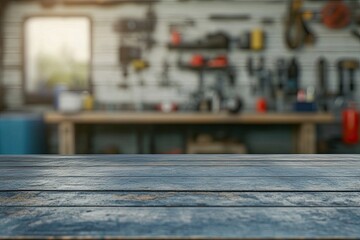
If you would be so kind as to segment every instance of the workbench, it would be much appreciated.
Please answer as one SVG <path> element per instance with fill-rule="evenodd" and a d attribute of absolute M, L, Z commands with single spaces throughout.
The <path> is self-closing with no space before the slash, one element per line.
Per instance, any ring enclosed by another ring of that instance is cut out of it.
<path fill-rule="evenodd" d="M 220 114 L 179 113 L 145 113 L 123 112 L 116 113 L 110 112 L 87 112 L 72 114 L 65 114 L 54 112 L 50 112 L 45 114 L 44 118 L 46 123 L 51 124 L 57 124 L 59 131 L 59 153 L 63 155 L 70 155 L 75 154 L 76 143 L 75 126 L 79 124 L 129 124 L 138 125 L 187 124 L 191 125 L 220 124 L 259 125 L 292 125 L 296 126 L 295 136 L 296 152 L 303 154 L 311 154 L 316 153 L 316 124 L 322 124 L 333 123 L 335 119 L 334 115 L 322 113 L 300 113 L 278 114 L 256 114 L 246 113 L 238 115 Z"/>
<path fill-rule="evenodd" d="M 0 156 L 0 238 L 65 239 L 73 238 L 148 239 L 181 239 L 189 238 L 194 239 L 275 238 L 279 239 L 332 238 L 343 239 L 347 238 L 360 239 L 360 155 L 181 155 L 98 155 L 91 156 Z"/>

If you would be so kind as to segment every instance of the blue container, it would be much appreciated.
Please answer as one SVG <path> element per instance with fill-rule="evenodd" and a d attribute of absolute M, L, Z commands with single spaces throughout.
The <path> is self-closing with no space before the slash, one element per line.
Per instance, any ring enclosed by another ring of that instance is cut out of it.
<path fill-rule="evenodd" d="M 317 107 L 315 103 L 311 102 L 296 102 L 294 105 L 294 111 L 299 112 L 315 112 L 317 111 Z"/>
<path fill-rule="evenodd" d="M 31 114 L 0 114 L 0 154 L 14 155 L 29 154 L 41 154 L 45 153 L 45 126 L 41 115 Z"/>

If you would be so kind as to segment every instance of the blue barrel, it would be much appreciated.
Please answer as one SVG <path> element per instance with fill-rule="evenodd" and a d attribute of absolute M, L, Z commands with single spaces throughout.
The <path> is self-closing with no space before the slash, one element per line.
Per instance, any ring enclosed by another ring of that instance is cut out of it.
<path fill-rule="evenodd" d="M 45 144 L 45 125 L 43 121 L 43 116 L 36 114 L 0 114 L 0 154 L 12 155 L 33 154 L 41 154 L 45 153 L 46 149 Z"/>

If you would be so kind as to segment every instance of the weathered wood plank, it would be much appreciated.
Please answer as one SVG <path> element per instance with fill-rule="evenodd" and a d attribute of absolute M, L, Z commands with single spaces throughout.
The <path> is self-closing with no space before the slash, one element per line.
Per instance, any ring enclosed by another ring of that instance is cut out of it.
<path fill-rule="evenodd" d="M 142 161 L 109 161 L 102 159 L 97 161 L 88 161 L 90 162 L 73 160 L 61 161 L 62 160 L 49 162 L 43 161 L 21 162 L 13 161 L 1 162 L 0 167 L 98 167 L 105 166 L 114 167 L 137 166 L 169 166 L 173 167 L 182 166 L 235 166 L 233 167 L 250 166 L 256 167 L 263 166 L 315 166 L 319 167 L 334 166 L 340 167 L 342 166 L 347 167 L 360 166 L 360 161 L 290 161 L 261 161 L 257 160 L 247 161 L 243 160 L 239 161 L 214 161 L 210 160 L 206 161 L 180 161 Z"/>
<path fill-rule="evenodd" d="M 26 179 L 0 179 L 0 190 L 73 190 L 93 190 L 138 191 L 234 191 L 360 191 L 360 177 L 165 177 L 71 177 L 35 177 Z"/>
<path fill-rule="evenodd" d="M 309 177 L 313 176 L 317 177 L 320 176 L 341 177 L 350 176 L 359 177 L 360 175 L 360 167 L 358 168 L 351 166 L 341 168 L 337 166 L 324 166 L 320 167 L 312 166 L 273 166 L 272 165 L 256 167 L 252 166 L 231 167 L 217 166 L 218 167 L 211 166 L 195 166 L 191 167 L 187 166 L 179 166 L 175 167 L 167 166 L 159 166 L 155 167 L 149 166 L 133 166 L 111 167 L 107 166 L 91 167 L 60 167 L 54 168 L 50 166 L 38 168 L 32 167 L 25 167 L 20 169 L 17 167 L 4 167 L 0 168 L 0 179 L 5 178 L 44 177 L 69 177 L 74 176 L 90 177 L 113 176 L 120 176 L 124 177 L 128 176 L 157 177 L 174 177 L 197 176 L 210 177 L 231 176 L 244 177 L 248 176 L 252 177 L 257 176 L 298 176 Z"/>
<path fill-rule="evenodd" d="M 17 162 L 29 162 L 33 161 L 46 162 L 58 161 L 60 160 L 70 162 L 74 160 L 77 162 L 85 161 L 86 163 L 99 161 L 116 162 L 139 161 L 146 161 L 150 162 L 163 161 L 211 161 L 253 161 L 307 161 L 311 162 L 318 161 L 333 161 L 337 162 L 352 161 L 360 161 L 360 155 L 303 155 L 299 154 L 295 155 L 238 155 L 234 154 L 224 155 L 220 154 L 208 155 L 158 155 L 127 155 L 85 155 L 69 156 L 47 155 L 32 155 L 24 157 L 24 156 L 0 156 L 0 162 L 16 161 Z"/>
<path fill-rule="evenodd" d="M 134 156 L 119 155 L 115 156 L 92 156 L 60 157 L 56 156 L 0 157 L 0 236 L 5 237 L 75 237 L 90 236 L 94 238 L 109 236 L 119 238 L 137 237 L 156 238 L 190 237 L 201 238 L 295 238 L 360 237 L 360 164 L 360 157 L 354 155 L 344 156 L 254 155 L 250 156 L 228 155 L 209 156 L 205 155 L 194 156 L 140 155 Z"/>
<path fill-rule="evenodd" d="M 68 207 L 84 207 L 88 206 L 107 207 L 125 207 L 129 206 L 154 207 L 252 207 L 349 207 L 360 207 L 360 192 L 275 192 L 183 192 L 87 192 L 71 192 L 53 191 L 51 192 L 0 192 L 0 207 L 19 207 L 23 206 L 30 207 L 45 207 L 49 206 Z"/>
<path fill-rule="evenodd" d="M 123 237 L 193 237 L 254 238 L 298 238 L 339 237 L 339 238 L 360 236 L 360 208 L 247 208 L 123 208 L 61 208 L 0 208 L 0 235 L 5 236 L 86 236 L 99 237 L 112 236 Z"/>

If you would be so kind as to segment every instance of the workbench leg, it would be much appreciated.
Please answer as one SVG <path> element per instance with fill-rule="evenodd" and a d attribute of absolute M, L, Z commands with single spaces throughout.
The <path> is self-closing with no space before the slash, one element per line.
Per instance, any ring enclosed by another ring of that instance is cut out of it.
<path fill-rule="evenodd" d="M 75 131 L 74 124 L 70 122 L 63 122 L 59 124 L 59 154 L 64 155 L 71 155 L 75 154 Z"/>
<path fill-rule="evenodd" d="M 315 154 L 316 152 L 316 140 L 317 142 L 316 135 L 316 125 L 311 123 L 304 123 L 299 126 L 297 136 L 297 145 L 298 153 L 301 154 Z"/>

